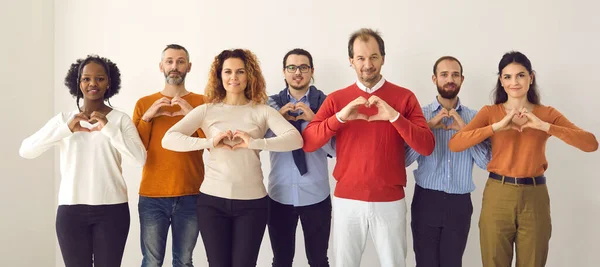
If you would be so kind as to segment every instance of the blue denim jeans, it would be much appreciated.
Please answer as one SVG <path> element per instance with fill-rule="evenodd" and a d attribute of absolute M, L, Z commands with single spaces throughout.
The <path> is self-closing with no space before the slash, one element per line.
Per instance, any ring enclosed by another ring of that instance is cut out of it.
<path fill-rule="evenodd" d="M 172 252 L 173 256 L 172 267 L 192 267 L 192 254 L 198 238 L 199 232 L 196 214 L 196 203 L 199 195 L 188 195 L 190 196 L 172 197 L 165 197 L 153 198 L 140 196 L 138 207 L 140 220 L 141 240 L 141 248 L 143 256 L 142 267 L 162 267 L 165 254 L 165 250 L 169 227 L 171 226 L 172 238 Z"/>

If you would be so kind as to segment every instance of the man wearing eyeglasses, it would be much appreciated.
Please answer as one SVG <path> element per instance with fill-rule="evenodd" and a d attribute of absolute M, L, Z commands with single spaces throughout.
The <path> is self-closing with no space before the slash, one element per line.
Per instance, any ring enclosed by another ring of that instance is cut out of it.
<path fill-rule="evenodd" d="M 313 267 L 320 267 L 329 266 L 327 254 L 331 221 L 331 204 L 327 160 L 328 155 L 335 155 L 335 139 L 331 139 L 320 149 L 310 153 L 306 153 L 301 149 L 290 152 L 270 152 L 271 170 L 269 175 L 270 217 L 268 224 L 269 234 L 274 255 L 272 267 L 291 267 L 294 258 L 296 229 L 299 218 L 303 228 L 306 253 L 309 265 Z M 312 55 L 308 51 L 301 49 L 293 49 L 284 56 L 283 63 L 283 73 L 285 78 L 286 88 L 276 94 L 269 97 L 268 104 L 279 111 L 285 118 L 301 132 L 313 118 L 327 96 L 314 86 L 310 85 L 314 71 Z M 273 132 L 268 131 L 267 136 L 273 136 Z"/>

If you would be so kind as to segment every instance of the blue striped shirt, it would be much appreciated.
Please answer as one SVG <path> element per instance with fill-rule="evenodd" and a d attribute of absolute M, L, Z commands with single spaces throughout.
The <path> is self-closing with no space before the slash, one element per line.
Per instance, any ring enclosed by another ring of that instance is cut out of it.
<path fill-rule="evenodd" d="M 295 164 L 292 152 L 270 152 L 270 156 L 271 170 L 269 174 L 268 193 L 271 198 L 276 201 L 285 205 L 304 206 L 315 204 L 325 200 L 330 194 L 329 176 L 327 154 L 335 156 L 335 138 L 333 138 L 319 150 L 312 152 L 305 152 L 306 164 L 308 172 L 301 176 Z M 288 90 L 288 96 L 290 103 L 294 104 L 302 102 L 309 106 L 308 92 L 299 101 L 290 96 Z M 268 104 L 277 110 L 281 108 L 269 97 Z M 308 124 L 306 121 L 301 124 L 301 131 L 305 129 Z M 270 137 L 274 135 L 271 131 L 267 131 L 266 137 Z"/>
<path fill-rule="evenodd" d="M 434 190 L 441 191 L 452 194 L 462 194 L 469 193 L 475 190 L 475 185 L 472 178 L 473 163 L 485 170 L 491 158 L 491 147 L 489 139 L 462 152 L 451 152 L 448 147 L 449 139 L 457 132 L 454 130 L 436 129 L 432 129 L 435 137 L 435 148 L 433 152 L 430 156 L 422 156 L 409 147 L 405 146 L 406 154 L 405 163 L 407 167 L 416 160 L 418 162 L 418 166 L 414 173 L 416 184 L 424 188 Z M 437 99 L 432 103 L 422 108 L 426 120 L 428 121 L 437 115 L 443 107 L 439 103 Z M 465 106 L 461 105 L 459 99 L 456 110 L 462 118 L 464 122 L 468 124 L 478 111 L 470 109 Z M 449 126 L 453 123 L 453 118 L 444 118 L 443 122 Z"/>

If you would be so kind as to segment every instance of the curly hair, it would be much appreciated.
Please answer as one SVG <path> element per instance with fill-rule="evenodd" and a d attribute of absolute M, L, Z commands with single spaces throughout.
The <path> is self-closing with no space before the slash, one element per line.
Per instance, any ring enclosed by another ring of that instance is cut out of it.
<path fill-rule="evenodd" d="M 236 58 L 241 59 L 244 63 L 245 69 L 247 73 L 248 81 L 247 86 L 244 91 L 246 98 L 258 104 L 265 104 L 268 98 L 266 92 L 266 83 L 259 65 L 259 62 L 256 57 L 251 51 L 243 49 L 234 49 L 230 50 L 225 50 L 215 57 L 210 69 L 208 82 L 205 91 L 205 95 L 208 101 L 212 103 L 219 103 L 223 102 L 226 95 L 226 91 L 224 87 L 221 74 L 225 60 L 232 58 Z"/>
<path fill-rule="evenodd" d="M 81 72 L 86 65 L 92 62 L 99 64 L 103 67 L 107 75 L 109 82 L 109 90 L 106 91 L 104 95 L 104 100 L 110 104 L 110 98 L 118 93 L 121 86 L 120 70 L 118 69 L 117 65 L 108 59 L 97 55 L 89 55 L 83 59 L 77 59 L 75 63 L 72 63 L 65 78 L 64 83 L 69 90 L 70 94 L 75 98 L 79 109 L 79 100 L 84 96 L 80 89 Z"/>

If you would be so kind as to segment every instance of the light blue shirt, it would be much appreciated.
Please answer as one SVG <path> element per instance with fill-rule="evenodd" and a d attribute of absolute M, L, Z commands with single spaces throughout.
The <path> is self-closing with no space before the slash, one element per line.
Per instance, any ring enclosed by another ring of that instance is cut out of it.
<path fill-rule="evenodd" d="M 432 129 L 435 139 L 435 148 L 433 152 L 430 156 L 422 156 L 409 147 L 405 145 L 406 156 L 405 163 L 407 167 L 416 160 L 419 166 L 414 171 L 414 175 L 417 185 L 427 189 L 441 191 L 452 194 L 464 194 L 469 193 L 475 190 L 475 185 L 472 178 L 473 163 L 485 170 L 491 158 L 491 145 L 489 139 L 462 152 L 451 152 L 448 147 L 448 143 L 451 137 L 457 132 L 456 130 Z M 433 103 L 423 107 L 423 112 L 426 119 L 428 121 L 438 114 L 443 108 L 436 99 Z M 463 120 L 467 125 L 478 112 L 461 105 L 459 99 L 456 110 Z M 444 118 L 443 121 L 448 127 L 453 124 L 453 118 Z"/>
<path fill-rule="evenodd" d="M 330 194 L 329 176 L 327 155 L 335 156 L 335 138 L 332 138 L 329 142 L 320 149 L 313 152 L 305 152 L 307 169 L 307 173 L 301 176 L 295 164 L 292 152 L 270 152 L 270 156 L 271 170 L 269 176 L 268 194 L 274 200 L 283 204 L 297 206 L 305 206 L 318 203 L 326 199 Z M 288 96 L 290 103 L 295 104 L 298 102 L 302 102 L 309 106 L 308 93 L 299 100 L 290 96 L 288 90 Z M 281 108 L 269 97 L 268 104 L 277 110 Z M 302 132 L 309 123 L 305 121 L 301 125 Z M 269 130 L 266 135 L 268 138 L 275 135 Z"/>

